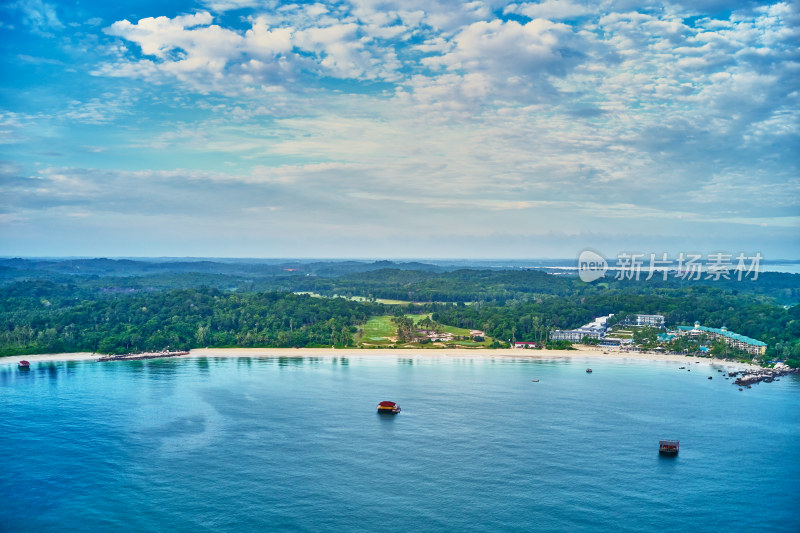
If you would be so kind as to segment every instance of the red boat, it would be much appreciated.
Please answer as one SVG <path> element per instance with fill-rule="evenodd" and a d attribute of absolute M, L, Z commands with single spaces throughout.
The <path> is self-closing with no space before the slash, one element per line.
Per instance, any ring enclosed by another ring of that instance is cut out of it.
<path fill-rule="evenodd" d="M 401 409 L 395 402 L 387 401 L 383 401 L 378 404 L 377 408 L 377 412 L 381 414 L 395 414 L 400 413 Z"/>
<path fill-rule="evenodd" d="M 679 450 L 679 441 L 675 440 L 659 440 L 659 453 L 667 455 L 677 455 Z"/>
<path fill-rule="evenodd" d="M 20 369 L 29 369 L 30 367 L 30 363 L 26 360 L 22 360 L 18 362 L 18 365 Z"/>

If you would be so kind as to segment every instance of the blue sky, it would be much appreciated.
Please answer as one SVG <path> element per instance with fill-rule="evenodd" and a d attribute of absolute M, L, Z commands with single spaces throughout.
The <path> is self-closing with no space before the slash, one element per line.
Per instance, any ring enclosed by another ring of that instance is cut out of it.
<path fill-rule="evenodd" d="M 0 7 L 0 255 L 316 257 L 574 257 L 587 246 L 611 257 L 622 251 L 761 253 L 766 259 L 800 258 L 800 10 L 795 3 L 698 0 L 669 3 L 640 1 L 440 2 L 409 0 L 291 3 L 249 0 L 98 2 L 19 0 Z"/>

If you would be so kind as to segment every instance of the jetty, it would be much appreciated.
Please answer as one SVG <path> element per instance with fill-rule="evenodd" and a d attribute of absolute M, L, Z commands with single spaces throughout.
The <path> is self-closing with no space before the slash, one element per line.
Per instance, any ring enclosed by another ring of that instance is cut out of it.
<path fill-rule="evenodd" d="M 174 357 L 186 355 L 189 355 L 189 351 L 162 351 L 158 352 L 133 353 L 118 355 L 111 355 L 102 357 L 96 360 L 100 362 L 115 361 L 123 361 L 136 360 L 153 359 Z"/>

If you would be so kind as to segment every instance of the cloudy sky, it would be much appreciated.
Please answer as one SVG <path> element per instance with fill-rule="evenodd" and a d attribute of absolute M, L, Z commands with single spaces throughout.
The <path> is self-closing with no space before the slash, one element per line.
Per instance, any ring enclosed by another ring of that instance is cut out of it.
<path fill-rule="evenodd" d="M 315 257 L 574 257 L 587 246 L 613 258 L 619 251 L 762 253 L 766 259 L 800 257 L 800 9 L 795 2 L 689 0 L 667 3 L 636 0 L 519 2 L 402 0 L 295 3 L 255 0 L 19 1 L 0 4 L 0 255 Z"/>

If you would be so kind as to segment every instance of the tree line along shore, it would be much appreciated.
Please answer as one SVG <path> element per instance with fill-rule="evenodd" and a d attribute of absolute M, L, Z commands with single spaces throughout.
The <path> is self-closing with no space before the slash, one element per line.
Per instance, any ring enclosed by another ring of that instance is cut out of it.
<path fill-rule="evenodd" d="M 385 268 L 327 276 L 288 274 L 262 277 L 175 271 L 141 275 L 74 275 L 16 268 L 13 272 L 0 269 L 0 321 L 0 356 L 80 351 L 115 354 L 216 347 L 340 347 L 505 348 L 511 339 L 553 348 L 569 348 L 569 344 L 549 342 L 550 331 L 577 327 L 600 315 L 638 313 L 663 314 L 670 325 L 701 323 L 729 329 L 765 342 L 769 348 L 756 362 L 784 361 L 793 366 L 800 360 L 800 307 L 786 303 L 800 295 L 800 276 L 789 274 L 766 276 L 759 280 L 732 284 L 611 281 L 592 285 L 566 276 L 556 276 L 537 271 L 461 270 L 442 272 Z M 750 361 L 751 354 L 728 352 L 727 356 Z M 690 344 L 680 350 L 693 354 Z"/>

